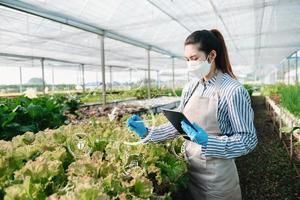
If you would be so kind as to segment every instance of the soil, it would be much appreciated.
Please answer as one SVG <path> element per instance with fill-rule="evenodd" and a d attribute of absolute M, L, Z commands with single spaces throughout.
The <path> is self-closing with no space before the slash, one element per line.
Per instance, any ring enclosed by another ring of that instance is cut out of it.
<path fill-rule="evenodd" d="M 118 120 L 122 118 L 125 114 L 136 114 L 141 112 L 145 112 L 148 110 L 145 108 L 140 106 L 132 105 L 118 105 L 116 106 L 97 106 L 83 107 L 78 110 L 77 111 L 77 115 L 67 115 L 68 120 L 72 123 L 74 124 L 79 123 L 85 120 L 95 117 L 110 116 L 117 119 Z"/>
<path fill-rule="evenodd" d="M 254 113 L 255 111 L 255 126 L 257 131 L 258 141 L 257 147 L 250 153 L 236 159 L 236 163 L 238 171 L 243 200 L 300 200 L 300 178 L 297 174 L 291 162 L 290 162 L 288 154 L 282 142 L 279 138 L 278 129 L 274 125 L 266 109 L 264 97 L 258 96 L 252 98 Z M 180 200 L 188 199 L 186 190 L 182 189 L 172 195 L 173 199 Z"/>
<path fill-rule="evenodd" d="M 258 140 L 258 144 L 254 151 L 245 156 L 240 157 L 236 159 L 236 162 L 239 174 L 243 199 L 248 200 L 275 200 L 284 199 L 289 200 L 300 199 L 300 177 L 298 177 L 294 168 L 289 159 L 288 154 L 284 147 L 282 142 L 279 138 L 277 129 L 274 125 L 266 109 L 264 97 L 258 96 L 252 98 L 254 113 L 255 111 L 255 125 L 257 132 Z"/>
<path fill-rule="evenodd" d="M 270 98 L 274 101 L 276 105 L 280 104 L 281 97 L 280 94 L 273 93 L 275 94 L 271 94 Z"/>

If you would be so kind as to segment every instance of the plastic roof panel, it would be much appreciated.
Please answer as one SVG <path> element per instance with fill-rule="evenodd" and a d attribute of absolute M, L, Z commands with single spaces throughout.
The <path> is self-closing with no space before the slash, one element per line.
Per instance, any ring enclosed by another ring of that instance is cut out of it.
<path fill-rule="evenodd" d="M 247 0 L 202 0 L 114 0 L 86 0 L 82 1 L 76 0 L 30 0 L 16 1 L 0 0 L 0 3 L 21 3 L 49 15 L 55 15 L 66 20 L 75 19 L 85 24 L 115 33 L 125 38 L 130 38 L 150 46 L 155 46 L 172 53 L 183 56 L 184 49 L 183 45 L 186 37 L 195 30 L 218 28 L 222 33 L 226 41 L 231 62 L 236 69 L 240 69 L 242 65 L 254 69 L 259 66 L 278 66 L 279 62 L 300 47 L 300 0 L 255 0 L 251 1 Z M 43 18 L 0 6 L 0 53 L 7 53 L 51 58 L 93 65 L 101 65 L 100 52 L 100 40 L 98 35 Z M 107 65 L 114 65 L 147 68 L 147 54 L 145 49 L 105 37 L 105 57 Z M 151 68 L 157 70 L 172 67 L 170 56 L 151 51 Z M 176 59 L 175 68 L 185 68 L 185 61 Z"/>

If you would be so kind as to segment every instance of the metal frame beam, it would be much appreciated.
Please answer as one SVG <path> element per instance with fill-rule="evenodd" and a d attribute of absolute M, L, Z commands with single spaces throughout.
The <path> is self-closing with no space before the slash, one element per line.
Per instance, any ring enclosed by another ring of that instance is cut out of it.
<path fill-rule="evenodd" d="M 234 47 L 236 52 L 240 57 L 246 61 L 246 59 L 240 54 L 239 49 L 234 40 L 233 39 L 231 32 L 230 32 L 228 27 L 220 13 L 215 5 L 212 0 L 209 0 L 209 2 L 216 16 L 221 22 L 225 29 Z"/>
<path fill-rule="evenodd" d="M 244 47 L 240 48 L 240 51 L 250 51 L 258 49 L 271 49 L 280 48 L 278 49 L 283 48 L 299 48 L 300 44 L 300 43 L 294 43 L 296 44 L 286 45 L 268 45 L 257 47 Z"/>
<path fill-rule="evenodd" d="M 13 54 L 9 53 L 0 53 L 0 56 L 7 57 L 13 57 L 27 59 L 35 59 L 39 60 L 43 58 L 46 60 L 57 62 L 69 63 L 70 64 L 79 64 L 78 62 L 74 62 L 61 59 L 58 59 L 47 57 L 32 56 L 26 55 Z M 95 64 L 91 64 L 89 65 L 93 65 Z"/>
<path fill-rule="evenodd" d="M 150 49 L 155 52 L 183 59 L 183 57 L 154 45 L 143 42 L 120 34 L 85 22 L 71 16 L 65 15 L 61 13 L 53 11 L 48 10 L 44 8 L 34 5 L 28 3 L 15 0 L 0 0 L 0 5 L 16 10 L 17 10 L 33 15 L 47 19 L 53 21 L 66 25 L 70 26 L 89 32 L 100 35 L 132 45 L 146 49 Z"/>
<path fill-rule="evenodd" d="M 79 65 L 77 64 L 82 64 L 90 66 L 95 66 L 95 69 L 102 65 L 91 63 L 81 63 L 64 60 L 60 59 L 56 59 L 48 57 L 30 56 L 26 55 L 22 55 L 6 53 L 0 53 L 0 58 L 1 56 L 6 57 L 13 57 L 26 59 L 31 60 L 35 59 L 40 60 L 43 58 L 46 62 L 46 60 L 50 61 L 66 63 L 70 64 Z M 105 67 L 121 68 L 124 69 L 132 69 L 143 70 L 147 71 L 148 70 L 147 68 L 137 67 L 122 66 L 118 65 L 106 65 Z M 24 60 L 20 60 L 20 62 L 24 62 Z M 154 69 L 150 71 L 156 71 Z"/>
<path fill-rule="evenodd" d="M 155 7 L 160 11 L 169 17 L 182 27 L 186 30 L 191 33 L 193 31 L 186 26 L 186 25 L 170 14 L 161 8 L 156 4 L 150 0 L 147 0 L 149 3 Z"/>
<path fill-rule="evenodd" d="M 261 8 L 263 9 L 259 9 L 255 10 L 255 16 L 256 14 L 255 21 L 256 21 L 255 32 L 257 36 L 255 42 L 254 59 L 254 63 L 256 68 L 260 62 L 261 44 L 261 35 L 263 24 L 265 9 L 265 7 Z M 257 4 L 258 1 L 264 3 L 265 3 L 265 0 L 258 0 L 253 2 L 256 4 Z"/>

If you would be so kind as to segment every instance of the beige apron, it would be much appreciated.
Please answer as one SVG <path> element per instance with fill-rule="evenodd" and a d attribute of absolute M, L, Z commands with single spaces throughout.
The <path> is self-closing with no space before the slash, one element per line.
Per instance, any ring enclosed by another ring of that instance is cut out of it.
<path fill-rule="evenodd" d="M 225 159 L 201 156 L 201 146 L 196 143 L 186 140 L 185 145 L 185 156 L 189 166 L 189 188 L 190 194 L 194 200 L 242 200 L 241 194 L 238 175 L 234 159 Z M 208 134 L 217 136 L 221 134 L 218 124 L 217 116 L 218 108 L 219 89 L 222 81 L 223 73 L 218 72 L 215 84 L 215 88 L 213 97 L 204 97 L 195 94 L 191 96 L 183 110 L 183 112 L 190 121 L 198 123 Z"/>

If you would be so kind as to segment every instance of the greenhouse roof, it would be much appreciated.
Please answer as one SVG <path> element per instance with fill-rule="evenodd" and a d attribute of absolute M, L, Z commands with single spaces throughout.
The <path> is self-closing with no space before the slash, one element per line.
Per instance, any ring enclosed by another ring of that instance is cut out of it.
<path fill-rule="evenodd" d="M 0 51 L 2 55 L 0 62 L 8 65 L 17 61 L 23 62 L 24 59 L 45 57 L 53 60 L 84 64 L 97 67 L 101 64 L 100 50 L 101 46 L 99 35 L 105 35 L 105 58 L 106 65 L 147 68 L 147 49 L 151 50 L 151 69 L 171 68 L 171 57 L 175 57 L 175 68 L 185 68 L 185 62 L 183 58 L 183 46 L 185 38 L 192 32 L 196 30 L 217 28 L 223 33 L 229 50 L 230 59 L 235 69 L 242 73 L 251 73 L 257 66 L 274 68 L 286 57 L 300 48 L 300 0 L 256 0 L 252 1 L 244 0 L 239 1 L 229 0 L 224 1 L 218 0 L 166 0 L 162 1 L 156 0 L 81 0 L 26 0 L 22 1 L 10 0 L 0 0 Z M 23 57 L 17 58 L 12 55 L 20 55 Z M 10 56 L 3 58 L 5 54 Z"/>

